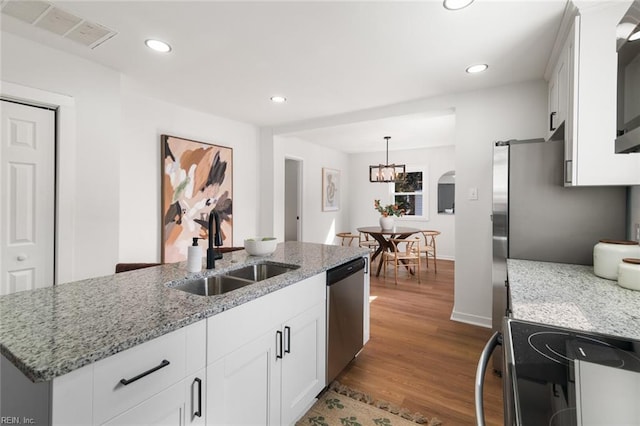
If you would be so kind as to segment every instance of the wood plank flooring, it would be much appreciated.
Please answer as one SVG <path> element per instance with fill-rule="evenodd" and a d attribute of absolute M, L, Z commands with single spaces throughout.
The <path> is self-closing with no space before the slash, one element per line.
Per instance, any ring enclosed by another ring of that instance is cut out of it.
<path fill-rule="evenodd" d="M 438 260 L 438 274 L 434 272 L 432 262 L 428 271 L 422 270 L 420 285 L 404 271 L 399 273 L 397 287 L 390 270 L 386 281 L 382 275 L 378 278 L 373 273 L 371 279 L 371 338 L 359 356 L 336 379 L 345 385 L 430 417 L 436 416 L 446 425 L 475 425 L 474 396 L 474 384 L 477 361 L 484 345 L 490 336 L 491 330 L 449 320 L 453 308 L 454 276 L 454 265 L 452 261 Z M 501 379 L 489 370 L 486 377 L 484 401 L 486 424 L 498 426 L 503 424 Z"/>

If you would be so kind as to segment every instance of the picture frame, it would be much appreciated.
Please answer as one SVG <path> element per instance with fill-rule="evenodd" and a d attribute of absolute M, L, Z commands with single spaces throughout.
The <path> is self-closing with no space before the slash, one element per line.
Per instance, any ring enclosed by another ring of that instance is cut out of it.
<path fill-rule="evenodd" d="M 219 213 L 223 247 L 232 247 L 233 240 L 233 148 L 162 134 L 161 139 L 161 258 L 162 263 L 172 263 L 186 260 L 188 247 L 192 245 L 193 237 L 205 240 L 198 245 L 207 248 L 209 214 L 214 209 Z"/>
<path fill-rule="evenodd" d="M 327 168 L 322 168 L 322 211 L 338 211 L 340 207 L 340 171 L 335 169 Z"/>

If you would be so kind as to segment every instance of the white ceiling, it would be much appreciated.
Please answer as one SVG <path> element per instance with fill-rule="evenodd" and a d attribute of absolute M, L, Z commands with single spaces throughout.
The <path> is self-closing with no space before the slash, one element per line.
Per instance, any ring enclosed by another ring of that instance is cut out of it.
<path fill-rule="evenodd" d="M 364 121 L 341 125 L 318 128 L 296 132 L 288 133 L 284 137 L 295 137 L 333 149 L 349 153 L 355 153 L 385 151 L 387 146 L 384 136 L 391 136 L 389 143 L 389 151 L 404 149 L 429 148 L 450 145 L 454 145 L 455 115 L 452 111 L 444 112 L 439 112 L 435 115 L 429 112 Z"/>
<path fill-rule="evenodd" d="M 445 10 L 440 0 L 412 1 L 315 1 L 252 2 L 184 1 L 75 1 L 54 1 L 58 7 L 116 31 L 118 35 L 93 50 L 2 14 L 2 29 L 106 65 L 130 77 L 140 89 L 155 97 L 213 114 L 263 126 L 276 126 L 384 106 L 432 96 L 542 78 L 567 0 L 477 0 L 468 8 L 458 11 Z M 397 117 L 398 124 L 386 119 L 381 123 L 360 123 L 317 130 L 317 134 L 308 131 L 306 136 L 355 153 L 376 143 L 384 149 L 383 135 L 393 136 L 389 149 L 397 149 L 394 140 L 446 140 L 449 136 L 443 123 L 454 118 L 425 118 L 413 117 Z M 174 50 L 168 54 L 158 54 L 146 48 L 143 41 L 148 38 L 158 38 L 169 42 Z M 463 70 L 472 63 L 489 63 L 488 72 L 470 76 Z M 268 99 L 275 94 L 287 96 L 288 102 L 275 105 Z M 343 148 L 346 141 L 356 140 L 354 146 Z M 419 128 L 430 130 L 418 137 Z M 402 131 L 414 136 L 399 138 Z M 383 134 L 372 130 L 377 129 L 390 129 Z"/>

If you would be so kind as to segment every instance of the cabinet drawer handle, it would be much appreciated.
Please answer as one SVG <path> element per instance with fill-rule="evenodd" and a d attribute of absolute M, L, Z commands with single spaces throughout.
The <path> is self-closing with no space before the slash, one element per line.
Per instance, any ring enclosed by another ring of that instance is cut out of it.
<path fill-rule="evenodd" d="M 554 112 L 551 112 L 550 116 L 550 120 L 549 129 L 551 131 L 557 130 L 556 129 L 553 124 L 554 120 L 554 116 L 558 113 Z"/>
<path fill-rule="evenodd" d="M 193 417 L 202 417 L 202 383 L 201 379 L 197 378 L 195 378 L 193 382 L 198 384 L 198 410 L 193 413 Z"/>
<path fill-rule="evenodd" d="M 120 382 L 121 384 L 126 386 L 152 373 L 169 365 L 171 363 L 167 360 L 163 360 L 159 365 L 136 376 L 130 379 L 121 379 Z"/>
<path fill-rule="evenodd" d="M 283 357 L 283 349 L 282 344 L 283 346 L 282 337 L 282 333 L 279 329 L 276 333 L 276 359 L 282 359 Z"/>
<path fill-rule="evenodd" d="M 290 353 L 291 345 L 291 330 L 289 326 L 286 326 L 284 327 L 285 331 L 285 348 L 284 352 L 286 353 Z"/>

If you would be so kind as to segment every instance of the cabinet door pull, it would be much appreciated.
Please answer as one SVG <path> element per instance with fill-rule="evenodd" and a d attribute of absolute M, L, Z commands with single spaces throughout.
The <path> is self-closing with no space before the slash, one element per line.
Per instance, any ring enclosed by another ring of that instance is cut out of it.
<path fill-rule="evenodd" d="M 130 379 L 121 379 L 120 382 L 121 384 L 126 386 L 152 373 L 169 365 L 171 363 L 167 360 L 163 360 L 159 365 L 136 376 Z"/>
<path fill-rule="evenodd" d="M 555 112 L 551 112 L 550 115 L 550 119 L 549 130 L 552 131 L 556 130 L 556 129 L 553 124 L 554 122 L 554 118 L 557 113 Z"/>
<path fill-rule="evenodd" d="M 276 359 L 282 359 L 283 355 L 283 350 L 282 333 L 279 329 L 276 333 Z"/>
<path fill-rule="evenodd" d="M 198 410 L 193 413 L 193 417 L 202 417 L 202 382 L 200 378 L 195 378 L 193 383 L 197 383 L 198 387 Z"/>
<path fill-rule="evenodd" d="M 291 330 L 289 326 L 286 326 L 284 327 L 285 331 L 285 348 L 284 352 L 286 353 L 290 353 L 291 346 L 290 348 L 291 342 Z"/>

